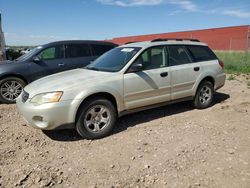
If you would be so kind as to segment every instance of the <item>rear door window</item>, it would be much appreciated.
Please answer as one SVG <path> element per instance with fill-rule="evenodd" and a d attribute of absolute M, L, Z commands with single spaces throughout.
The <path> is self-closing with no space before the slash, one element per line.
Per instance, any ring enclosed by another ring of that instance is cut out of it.
<path fill-rule="evenodd" d="M 91 47 L 87 44 L 68 44 L 66 47 L 66 57 L 68 58 L 72 58 L 87 57 L 92 56 L 90 48 Z"/>
<path fill-rule="evenodd" d="M 174 45 L 172 46 L 168 46 L 169 60 L 169 65 L 172 66 L 180 65 L 185 64 L 192 63 L 192 60 L 186 48 L 185 47 L 185 46 Z"/>
<path fill-rule="evenodd" d="M 206 46 L 187 46 L 187 47 L 192 55 L 195 61 L 195 62 L 204 61 L 214 60 L 217 59 L 216 55 Z"/>
<path fill-rule="evenodd" d="M 95 56 L 99 56 L 110 50 L 114 48 L 114 46 L 106 45 L 102 45 L 94 44 L 96 45 L 92 45 L 92 46 L 94 53 Z"/>

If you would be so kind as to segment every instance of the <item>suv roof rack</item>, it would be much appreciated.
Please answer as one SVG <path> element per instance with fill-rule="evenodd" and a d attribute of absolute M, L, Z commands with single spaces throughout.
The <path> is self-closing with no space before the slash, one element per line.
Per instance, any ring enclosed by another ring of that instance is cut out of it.
<path fill-rule="evenodd" d="M 126 42 L 125 44 L 137 43 L 139 41 L 129 41 L 131 42 Z"/>
<path fill-rule="evenodd" d="M 201 42 L 197 39 L 185 38 L 157 38 L 159 39 L 155 39 L 150 42 L 156 42 L 167 41 L 171 40 L 180 41 L 186 41 L 184 40 L 195 42 Z"/>

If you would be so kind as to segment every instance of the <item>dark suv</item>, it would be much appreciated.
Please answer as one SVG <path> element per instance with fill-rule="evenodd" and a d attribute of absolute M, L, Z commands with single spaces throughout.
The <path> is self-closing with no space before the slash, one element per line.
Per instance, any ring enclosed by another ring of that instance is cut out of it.
<path fill-rule="evenodd" d="M 0 62 L 0 102 L 7 103 L 14 103 L 16 99 L 20 94 L 23 90 L 24 86 L 33 81 L 45 76 L 64 71 L 72 69 L 84 67 L 104 53 L 117 46 L 113 43 L 97 41 L 59 41 L 36 47 L 28 53 L 24 55 L 13 61 L 8 61 Z"/>

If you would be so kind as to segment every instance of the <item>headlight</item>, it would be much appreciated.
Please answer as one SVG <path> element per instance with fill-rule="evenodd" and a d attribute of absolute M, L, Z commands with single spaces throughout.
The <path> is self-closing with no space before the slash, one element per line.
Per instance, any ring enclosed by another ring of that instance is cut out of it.
<path fill-rule="evenodd" d="M 61 91 L 57 91 L 55 92 L 51 92 L 38 94 L 33 97 L 30 102 L 33 103 L 42 104 L 46 103 L 50 103 L 59 102 L 60 99 L 63 94 L 63 92 Z"/>

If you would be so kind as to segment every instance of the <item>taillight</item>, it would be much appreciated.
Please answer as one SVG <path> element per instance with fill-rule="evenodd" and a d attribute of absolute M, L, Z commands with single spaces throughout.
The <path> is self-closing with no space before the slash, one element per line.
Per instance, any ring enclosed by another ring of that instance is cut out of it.
<path fill-rule="evenodd" d="M 220 66 L 221 66 L 222 69 L 224 69 L 224 62 L 220 60 L 218 61 Z"/>

